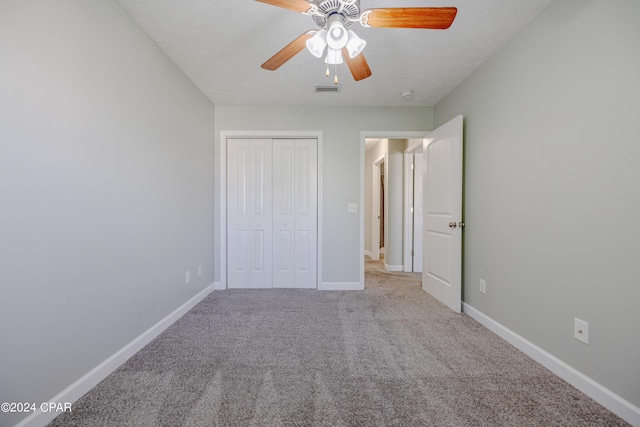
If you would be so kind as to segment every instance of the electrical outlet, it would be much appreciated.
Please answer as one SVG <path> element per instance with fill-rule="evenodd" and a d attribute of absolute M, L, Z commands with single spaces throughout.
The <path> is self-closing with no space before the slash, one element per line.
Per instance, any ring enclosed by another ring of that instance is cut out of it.
<path fill-rule="evenodd" d="M 480 279 L 479 284 L 479 289 L 482 294 L 486 294 L 486 282 L 484 279 Z"/>
<path fill-rule="evenodd" d="M 202 275 L 202 265 L 199 265 L 198 268 L 198 277 L 201 277 Z"/>
<path fill-rule="evenodd" d="M 189 271 L 187 271 L 185 277 L 185 284 L 189 284 L 191 281 L 191 272 Z"/>
<path fill-rule="evenodd" d="M 589 333 L 589 327 L 588 322 L 582 320 L 574 317 L 574 338 L 588 345 Z"/>

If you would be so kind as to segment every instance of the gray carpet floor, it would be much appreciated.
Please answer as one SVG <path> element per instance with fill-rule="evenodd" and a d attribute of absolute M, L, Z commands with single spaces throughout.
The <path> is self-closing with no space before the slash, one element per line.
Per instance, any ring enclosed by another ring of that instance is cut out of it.
<path fill-rule="evenodd" d="M 502 426 L 622 426 L 627 424 L 465 315 L 452 312 L 421 290 L 419 274 L 386 273 L 377 262 L 367 262 L 365 292 L 323 292 L 304 290 L 237 290 L 215 291 L 73 405 L 71 412 L 60 415 L 49 426 Z"/>

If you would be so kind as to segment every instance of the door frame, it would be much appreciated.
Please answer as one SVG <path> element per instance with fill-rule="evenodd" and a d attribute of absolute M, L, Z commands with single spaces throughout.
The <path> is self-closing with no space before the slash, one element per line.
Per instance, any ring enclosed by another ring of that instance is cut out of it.
<path fill-rule="evenodd" d="M 430 131 L 360 131 L 360 171 L 359 175 L 360 183 L 360 214 L 360 266 L 359 277 L 361 289 L 364 289 L 365 283 L 364 277 L 365 265 L 365 200 L 365 140 L 368 139 L 422 139 L 426 137 Z"/>
<path fill-rule="evenodd" d="M 403 216 L 404 220 L 403 225 L 403 271 L 408 272 L 413 272 L 413 262 L 411 252 L 413 249 L 413 224 L 414 216 L 410 210 L 413 204 L 411 203 L 413 199 L 412 195 L 413 191 L 414 174 L 410 168 L 412 155 L 423 152 L 423 139 L 415 139 L 409 143 L 408 147 L 404 153 L 404 183 Z"/>
<path fill-rule="evenodd" d="M 245 131 L 223 130 L 220 134 L 220 165 L 218 177 L 220 183 L 219 192 L 220 215 L 219 228 L 220 236 L 218 249 L 220 262 L 220 284 L 216 283 L 216 289 L 227 289 L 228 285 L 227 264 L 227 161 L 227 140 L 237 138 L 257 139 L 262 138 L 275 139 L 279 138 L 317 139 L 317 169 L 318 173 L 317 186 L 317 258 L 317 282 L 316 289 L 321 289 L 322 281 L 322 227 L 323 223 L 322 216 L 322 202 L 323 198 L 322 185 L 323 181 L 322 154 L 323 143 L 322 139 L 323 131 Z"/>
<path fill-rule="evenodd" d="M 368 208 L 371 210 L 372 220 L 372 227 L 371 231 L 372 245 L 376 242 L 379 242 L 371 249 L 375 249 L 371 253 L 371 258 L 374 260 L 380 260 L 380 247 L 379 243 L 380 239 L 381 218 L 380 205 L 382 195 L 380 189 L 380 178 L 383 174 L 382 165 L 386 160 L 386 154 L 374 160 L 373 165 L 372 190 L 372 205 Z"/>

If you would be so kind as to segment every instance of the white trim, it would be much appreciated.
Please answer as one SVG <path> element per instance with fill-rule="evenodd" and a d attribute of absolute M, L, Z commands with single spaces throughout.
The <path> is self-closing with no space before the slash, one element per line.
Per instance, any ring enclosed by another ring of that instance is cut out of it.
<path fill-rule="evenodd" d="M 381 188 L 380 179 L 384 172 L 381 167 L 384 162 L 386 165 L 386 151 L 383 155 L 374 160 L 372 165 L 373 169 L 372 180 L 372 203 L 369 207 L 372 221 L 371 222 L 372 227 L 371 230 L 371 247 L 374 260 L 380 260 L 380 255 L 384 253 L 384 248 L 379 248 L 380 238 L 381 238 L 380 233 L 381 224 L 380 217 L 384 217 L 384 212 L 381 213 L 380 209 L 381 199 L 387 195 L 385 194 L 381 194 L 380 189 Z"/>
<path fill-rule="evenodd" d="M 363 287 L 364 282 L 361 283 L 357 282 L 323 282 L 319 288 L 319 290 L 328 291 L 359 291 L 364 290 L 364 285 Z"/>
<path fill-rule="evenodd" d="M 403 270 L 403 265 L 389 265 L 385 263 L 384 266 L 385 270 L 389 272 L 402 272 Z"/>
<path fill-rule="evenodd" d="M 414 184 L 414 174 L 411 166 L 414 160 L 413 155 L 418 153 L 422 154 L 423 139 L 415 139 L 409 141 L 408 147 L 404 152 L 404 187 L 403 210 L 404 217 L 403 230 L 403 259 L 403 271 L 408 272 L 413 272 L 413 256 L 412 252 L 413 248 L 413 225 L 414 217 L 411 209 L 413 200 Z"/>
<path fill-rule="evenodd" d="M 227 289 L 227 266 L 226 203 L 227 197 L 226 190 L 227 138 L 312 138 L 317 140 L 317 191 L 317 283 L 319 287 L 322 282 L 322 257 L 323 203 L 323 170 L 322 166 L 323 150 L 323 131 L 241 131 L 221 130 L 220 135 L 220 160 L 218 165 L 220 188 L 220 220 L 219 224 L 220 234 L 219 248 L 220 260 L 220 280 L 217 289 Z"/>
<path fill-rule="evenodd" d="M 413 268 L 413 213 L 411 209 L 413 206 L 414 180 L 413 178 L 414 174 L 413 167 L 413 152 L 408 149 L 404 153 L 404 169 L 403 173 L 404 183 L 403 212 L 404 219 L 403 224 L 403 271 L 408 272 L 412 272 Z"/>
<path fill-rule="evenodd" d="M 602 405 L 632 425 L 640 427 L 640 407 L 633 404 L 551 354 L 522 337 L 466 303 L 463 303 L 463 312 L 493 332 L 562 379 Z"/>
<path fill-rule="evenodd" d="M 47 400 L 47 402 L 62 403 L 74 403 L 125 362 L 190 310 L 212 292 L 215 284 L 211 284 L 157 323 L 148 329 L 114 354 L 105 360 L 55 396 Z M 44 426 L 61 414 L 57 412 L 42 412 L 38 410 L 19 422 L 15 427 L 36 427 Z"/>
<path fill-rule="evenodd" d="M 369 138 L 384 139 L 392 138 L 395 139 L 406 139 L 425 138 L 429 131 L 360 131 L 360 138 L 360 205 L 364 207 L 364 199 L 365 187 L 364 182 L 365 176 L 365 169 L 364 165 L 365 155 L 365 139 Z M 364 231 L 364 209 L 361 209 L 360 222 L 360 273 L 361 289 L 364 289 L 364 273 L 365 267 L 364 240 L 365 236 Z"/>
<path fill-rule="evenodd" d="M 215 290 L 224 290 L 226 289 L 225 285 L 224 287 L 220 281 L 215 281 L 213 284 Z"/>
<path fill-rule="evenodd" d="M 360 206 L 359 219 L 360 227 L 359 225 L 360 240 L 359 244 L 361 263 L 362 265 L 359 271 L 359 280 L 361 289 L 364 289 L 364 281 L 365 239 L 364 240 L 365 232 L 365 210 L 370 209 L 370 207 L 365 205 L 364 177 L 365 163 L 365 158 L 364 153 L 365 147 L 365 143 L 364 139 L 361 139 L 360 157 L 359 161 L 360 175 L 360 195 L 359 200 Z M 371 259 L 376 259 L 373 253 L 369 252 Z"/>
<path fill-rule="evenodd" d="M 426 137 L 426 134 L 419 138 L 410 138 L 407 149 L 405 151 L 406 154 L 411 153 L 422 153 L 423 151 L 423 140 L 425 135 Z"/>
<path fill-rule="evenodd" d="M 364 251 L 365 256 L 370 258 L 373 259 L 373 253 L 371 251 L 367 250 Z"/>

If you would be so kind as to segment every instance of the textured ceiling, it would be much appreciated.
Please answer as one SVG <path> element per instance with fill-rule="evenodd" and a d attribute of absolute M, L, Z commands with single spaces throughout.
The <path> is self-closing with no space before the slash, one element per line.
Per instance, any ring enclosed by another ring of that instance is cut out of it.
<path fill-rule="evenodd" d="M 324 75 L 325 63 L 304 50 L 276 71 L 263 70 L 260 65 L 291 41 L 309 29 L 317 29 L 311 17 L 252 0 L 117 0 L 123 7 L 215 105 L 253 105 L 257 106 L 294 105 L 369 106 L 433 106 L 492 54 L 549 5 L 554 0 L 452 0 L 361 0 L 361 9 L 380 7 L 426 7 L 453 6 L 458 8 L 458 15 L 449 30 L 366 28 L 354 23 L 352 29 L 368 43 L 363 52 L 373 73 L 371 77 L 358 82 L 354 81 L 346 65 L 337 66 L 342 87 L 340 93 L 313 93 L 315 84 L 329 85 L 333 82 Z M 403 91 L 413 91 L 409 99 L 401 96 Z"/>

